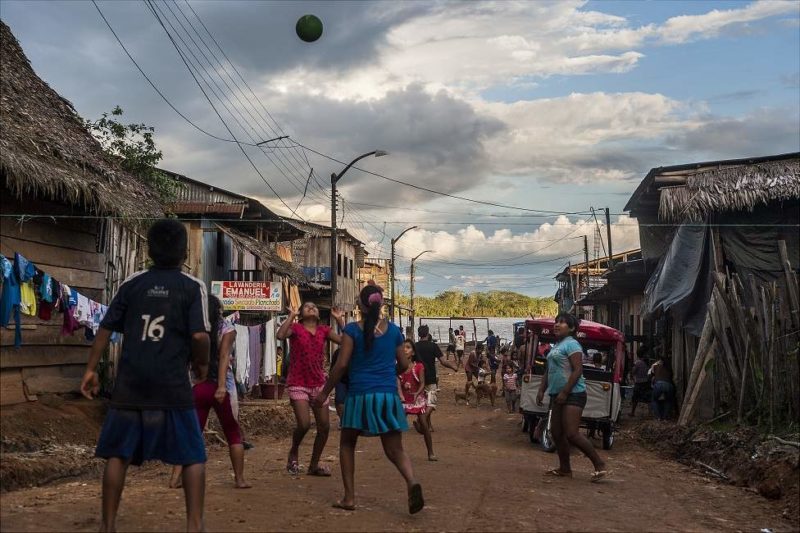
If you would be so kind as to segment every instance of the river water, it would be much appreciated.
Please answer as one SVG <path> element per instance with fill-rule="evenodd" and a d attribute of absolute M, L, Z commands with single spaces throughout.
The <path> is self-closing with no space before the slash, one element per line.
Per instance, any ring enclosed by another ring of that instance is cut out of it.
<path fill-rule="evenodd" d="M 488 334 L 488 329 L 492 329 L 495 335 L 500 336 L 503 341 L 511 341 L 513 338 L 513 324 L 526 320 L 523 318 L 488 317 L 488 327 L 486 319 L 475 319 L 475 325 L 477 329 L 477 340 L 482 341 Z M 442 320 L 432 319 L 427 319 L 421 320 L 418 318 L 417 323 L 423 323 L 429 326 L 432 336 L 438 341 L 442 343 L 446 343 L 448 339 L 448 330 L 451 322 L 447 319 Z M 463 325 L 469 341 L 473 341 L 473 328 L 472 321 L 464 320 L 452 320 L 452 328 L 457 329 L 459 325 Z"/>

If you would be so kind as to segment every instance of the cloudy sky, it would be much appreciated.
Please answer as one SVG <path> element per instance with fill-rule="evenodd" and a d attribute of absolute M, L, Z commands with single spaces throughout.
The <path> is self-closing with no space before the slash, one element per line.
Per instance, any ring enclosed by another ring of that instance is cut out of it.
<path fill-rule="evenodd" d="M 154 125 L 165 168 L 260 199 L 278 212 L 316 221 L 330 221 L 329 176 L 353 157 L 376 148 L 390 152 L 386 157 L 365 159 L 358 167 L 392 179 L 479 202 L 470 202 L 399 184 L 355 169 L 342 178 L 343 225 L 366 242 L 371 256 L 387 257 L 390 239 L 413 224 L 417 226 L 398 242 L 400 290 L 407 291 L 408 258 L 430 249 L 418 262 L 418 291 L 428 295 L 451 287 L 468 290 L 507 289 L 534 295 L 552 295 L 554 272 L 582 258 L 583 234 L 593 256 L 597 225 L 589 208 L 611 208 L 614 251 L 638 247 L 636 224 L 621 209 L 640 180 L 651 167 L 697 161 L 773 154 L 800 150 L 800 2 L 561 1 L 555 2 L 184 2 L 99 2 L 99 7 L 139 66 L 185 119 L 167 105 L 131 62 L 91 2 L 42 2 L 2 0 L 0 14 L 18 38 L 38 74 L 90 119 L 120 104 L 128 120 Z M 320 16 L 325 28 L 321 40 L 308 45 L 295 36 L 295 21 L 306 12 Z M 291 137 L 257 148 L 250 145 L 283 135 Z"/>

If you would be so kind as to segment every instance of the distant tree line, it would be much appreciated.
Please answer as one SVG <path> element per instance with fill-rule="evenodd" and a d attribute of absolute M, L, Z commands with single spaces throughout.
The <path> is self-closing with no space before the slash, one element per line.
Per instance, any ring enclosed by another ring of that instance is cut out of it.
<path fill-rule="evenodd" d="M 415 304 L 417 316 L 482 316 L 505 317 L 553 316 L 557 313 L 557 304 L 552 297 L 532 297 L 509 291 L 496 291 L 465 293 L 458 291 L 444 291 L 433 297 L 415 297 Z M 399 296 L 400 305 L 407 306 L 411 303 L 407 296 Z"/>

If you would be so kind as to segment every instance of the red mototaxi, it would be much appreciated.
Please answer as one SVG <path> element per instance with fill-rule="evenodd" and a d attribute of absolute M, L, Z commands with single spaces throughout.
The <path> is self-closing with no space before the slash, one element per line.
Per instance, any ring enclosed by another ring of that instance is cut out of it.
<path fill-rule="evenodd" d="M 601 369 L 584 363 L 583 372 L 587 393 L 587 403 L 582 416 L 582 426 L 601 431 L 604 449 L 610 449 L 613 444 L 614 432 L 621 408 L 621 393 L 620 384 L 624 368 L 625 347 L 623 333 L 613 328 L 593 321 L 581 320 L 576 336 L 583 349 L 585 362 L 587 350 L 596 350 L 607 355 Z M 545 370 L 546 354 L 548 348 L 559 341 L 554 332 L 555 318 L 536 318 L 525 321 L 524 372 L 521 387 L 520 407 L 532 442 L 536 441 L 535 430 L 540 420 L 549 417 L 549 398 L 545 395 L 544 406 L 537 406 L 536 399 Z M 544 448 L 552 452 L 553 444 L 548 431 L 544 430 L 541 441 Z"/>

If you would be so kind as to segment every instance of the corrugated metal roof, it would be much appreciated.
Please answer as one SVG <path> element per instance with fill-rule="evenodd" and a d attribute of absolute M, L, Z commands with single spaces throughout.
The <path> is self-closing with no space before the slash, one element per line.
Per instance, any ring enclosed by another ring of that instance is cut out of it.
<path fill-rule="evenodd" d="M 247 207 L 247 203 L 237 203 L 233 204 L 227 203 L 209 203 L 197 201 L 181 201 L 170 204 L 169 209 L 175 214 L 232 214 L 241 217 Z"/>

